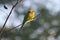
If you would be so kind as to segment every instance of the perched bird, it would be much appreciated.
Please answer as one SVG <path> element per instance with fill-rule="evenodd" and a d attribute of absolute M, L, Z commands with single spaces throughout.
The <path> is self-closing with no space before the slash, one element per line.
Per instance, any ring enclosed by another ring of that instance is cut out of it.
<path fill-rule="evenodd" d="M 34 10 L 30 9 L 26 15 L 25 15 L 22 25 L 20 29 L 21 30 L 24 26 L 26 24 L 29 22 L 31 22 L 34 18 L 35 14 L 34 16 Z"/>

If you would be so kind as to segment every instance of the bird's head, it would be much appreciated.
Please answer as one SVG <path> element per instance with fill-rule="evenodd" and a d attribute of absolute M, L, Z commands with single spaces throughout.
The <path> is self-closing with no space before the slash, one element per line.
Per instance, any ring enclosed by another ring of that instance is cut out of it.
<path fill-rule="evenodd" d="M 34 11 L 35 10 L 31 9 L 27 12 L 30 13 L 34 13 Z"/>

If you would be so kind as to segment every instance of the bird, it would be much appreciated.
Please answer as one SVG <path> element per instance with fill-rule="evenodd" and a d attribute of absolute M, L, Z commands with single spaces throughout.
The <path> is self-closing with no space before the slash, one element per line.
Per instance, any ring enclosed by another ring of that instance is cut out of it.
<path fill-rule="evenodd" d="M 30 11 L 29 9 L 27 13 L 24 17 L 24 21 L 23 19 L 22 26 L 21 25 L 20 30 L 23 29 L 24 25 L 34 20 L 35 15 L 33 14 L 35 14 L 33 9 L 30 9 Z"/>

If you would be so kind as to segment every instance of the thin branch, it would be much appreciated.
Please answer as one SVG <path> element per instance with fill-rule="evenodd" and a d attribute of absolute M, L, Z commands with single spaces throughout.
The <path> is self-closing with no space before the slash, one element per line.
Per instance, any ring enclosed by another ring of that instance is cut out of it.
<path fill-rule="evenodd" d="M 7 17 L 5 22 L 2 27 L 0 31 L 0 40 L 1 40 L 2 33 L 7 22 L 13 10 L 16 6 L 16 5 L 22 1 L 22 0 L 18 1 L 17 1 L 15 5 L 14 4 L 8 16 Z"/>
<path fill-rule="evenodd" d="M 22 25 L 22 24 L 17 25 L 19 26 L 13 27 L 14 28 L 7 30 L 10 31 Z"/>

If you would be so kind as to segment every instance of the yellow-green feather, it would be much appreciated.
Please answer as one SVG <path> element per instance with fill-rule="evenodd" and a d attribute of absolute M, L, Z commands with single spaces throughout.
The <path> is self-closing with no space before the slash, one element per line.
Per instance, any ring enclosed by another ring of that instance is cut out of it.
<path fill-rule="evenodd" d="M 33 20 L 34 18 L 34 14 L 33 10 L 32 10 L 28 11 L 28 12 L 25 16 L 21 27 L 20 30 L 24 27 L 25 24 Z"/>

